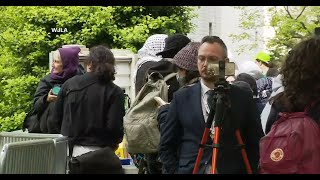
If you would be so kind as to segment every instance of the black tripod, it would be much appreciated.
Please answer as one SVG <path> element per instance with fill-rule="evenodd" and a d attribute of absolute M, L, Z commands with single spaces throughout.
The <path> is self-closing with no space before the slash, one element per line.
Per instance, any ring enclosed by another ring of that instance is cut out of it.
<path fill-rule="evenodd" d="M 211 108 L 209 113 L 204 132 L 202 138 L 197 157 L 193 171 L 193 174 L 197 174 L 199 169 L 200 162 L 203 154 L 204 147 L 209 147 L 213 148 L 212 157 L 212 174 L 216 174 L 216 169 L 218 150 L 220 147 L 219 143 L 220 133 L 222 129 L 223 121 L 224 121 L 227 109 L 230 108 L 231 104 L 227 95 L 231 86 L 228 83 L 224 78 L 224 73 L 219 73 L 223 75 L 221 75 L 215 89 L 216 95 L 214 99 L 215 102 Z M 236 139 L 241 149 L 241 153 L 245 164 L 246 169 L 248 174 L 252 174 L 252 170 L 250 166 L 246 151 L 241 137 L 240 132 L 237 126 L 234 126 Z M 206 145 L 212 124 L 214 119 L 215 121 L 214 126 L 214 130 L 213 145 Z M 221 62 L 219 65 L 220 66 Z"/>

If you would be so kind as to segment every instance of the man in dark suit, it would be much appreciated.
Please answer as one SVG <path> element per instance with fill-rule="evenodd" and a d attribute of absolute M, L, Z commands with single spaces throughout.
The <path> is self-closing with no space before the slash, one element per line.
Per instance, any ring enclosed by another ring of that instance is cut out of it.
<path fill-rule="evenodd" d="M 165 173 L 177 173 L 190 174 L 193 170 L 198 152 L 200 143 L 208 116 L 211 102 L 207 101 L 210 91 L 214 89 L 217 78 L 209 76 L 207 72 L 207 67 L 208 63 L 216 63 L 221 60 L 228 61 L 227 48 L 223 41 L 219 37 L 213 36 L 207 36 L 202 39 L 202 43 L 198 52 L 198 60 L 197 64 L 201 79 L 198 83 L 180 90 L 175 93 L 166 118 L 160 140 L 160 157 L 163 162 Z M 231 85 L 229 93 L 231 108 L 228 109 L 226 119 L 239 125 L 239 129 L 243 140 L 246 146 L 245 147 L 251 167 L 253 172 L 257 172 L 259 157 L 259 141 L 263 134 L 261 127 L 257 122 L 258 114 L 250 91 Z M 224 146 L 218 150 L 217 165 L 217 173 L 233 173 L 237 174 L 246 173 L 245 165 L 242 158 L 240 149 L 233 145 L 238 145 L 233 128 L 224 127 L 220 134 L 220 143 Z M 205 148 L 198 173 L 207 173 L 211 166 L 212 148 Z M 208 143 L 212 143 L 211 139 Z"/>

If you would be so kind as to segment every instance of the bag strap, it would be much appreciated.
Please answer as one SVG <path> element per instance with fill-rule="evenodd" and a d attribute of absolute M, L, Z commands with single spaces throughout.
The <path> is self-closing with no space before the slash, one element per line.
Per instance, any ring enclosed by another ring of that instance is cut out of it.
<path fill-rule="evenodd" d="M 163 76 L 161 73 L 155 71 L 155 72 L 150 73 L 147 77 L 147 78 L 148 81 L 152 80 L 156 81 L 155 80 L 163 79 L 165 82 L 172 78 L 176 76 L 177 73 L 171 73 L 167 75 L 164 77 Z"/>
<path fill-rule="evenodd" d="M 69 138 L 68 143 L 69 158 L 72 159 L 73 158 L 73 154 L 74 142 L 74 138 Z"/>
<path fill-rule="evenodd" d="M 32 105 L 32 107 L 30 111 L 29 111 L 24 119 L 22 129 L 24 133 L 27 128 L 26 125 L 27 127 L 27 118 L 29 118 L 33 115 L 35 114 L 37 115 L 37 119 L 39 122 L 39 118 L 38 113 L 34 108 L 34 105 Z M 47 87 L 51 87 L 52 83 L 51 85 L 48 81 L 44 80 L 46 81 L 42 81 L 46 84 Z M 44 112 L 40 112 L 41 114 Z"/>
<path fill-rule="evenodd" d="M 165 82 L 174 77 L 175 77 L 177 73 L 171 73 L 169 74 L 163 78 Z"/>
<path fill-rule="evenodd" d="M 27 129 L 27 119 L 31 117 L 33 115 L 37 114 L 37 113 L 33 107 L 31 107 L 33 108 L 29 111 L 24 119 L 22 128 L 23 132 Z M 38 121 L 38 118 L 37 119 Z"/>
<path fill-rule="evenodd" d="M 128 110 L 128 113 L 130 111 L 131 107 L 133 107 L 137 105 L 138 103 L 138 101 L 139 103 L 141 98 L 143 94 L 143 93 L 147 87 L 148 85 L 148 83 L 144 84 L 143 86 L 138 93 L 135 98 L 132 104 Z"/>
<path fill-rule="evenodd" d="M 124 94 L 125 98 L 127 98 L 128 108 L 128 110 L 131 106 L 131 99 L 129 95 L 125 93 Z"/>
<path fill-rule="evenodd" d="M 151 81 L 151 80 L 155 81 L 161 79 L 163 79 L 163 76 L 158 72 L 157 71 L 150 73 L 147 77 L 147 81 Z"/>

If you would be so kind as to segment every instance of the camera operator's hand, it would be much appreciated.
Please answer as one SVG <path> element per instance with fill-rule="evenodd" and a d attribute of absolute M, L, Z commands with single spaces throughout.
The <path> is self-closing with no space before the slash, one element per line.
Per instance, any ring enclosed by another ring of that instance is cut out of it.
<path fill-rule="evenodd" d="M 57 98 L 57 96 L 52 94 L 52 89 L 51 89 L 48 94 L 47 98 L 47 102 L 52 102 L 56 100 Z"/>

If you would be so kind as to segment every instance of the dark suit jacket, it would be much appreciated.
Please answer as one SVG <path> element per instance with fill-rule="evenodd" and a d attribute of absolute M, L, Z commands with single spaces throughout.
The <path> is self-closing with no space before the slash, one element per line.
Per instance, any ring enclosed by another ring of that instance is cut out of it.
<path fill-rule="evenodd" d="M 160 144 L 160 157 L 164 165 L 164 168 L 167 173 L 192 173 L 199 148 L 199 146 L 205 127 L 205 123 L 202 111 L 201 100 L 201 88 L 200 81 L 194 85 L 180 90 L 175 93 L 168 112 L 167 117 L 161 128 L 164 129 L 161 135 Z M 231 106 L 227 113 L 227 119 L 231 120 L 238 123 L 240 132 L 243 140 L 246 145 L 246 151 L 253 171 L 256 173 L 259 159 L 259 141 L 263 134 L 261 127 L 257 122 L 258 114 L 250 91 L 244 90 L 236 86 L 231 86 L 230 92 Z M 217 169 L 219 173 L 246 173 L 244 163 L 239 148 L 232 148 L 226 145 L 237 145 L 237 142 L 234 133 L 234 129 L 225 126 L 220 135 L 220 143 L 227 146 L 220 149 L 218 153 Z M 206 147 L 200 166 L 199 173 L 204 173 L 205 164 L 211 164 L 212 149 Z"/>

